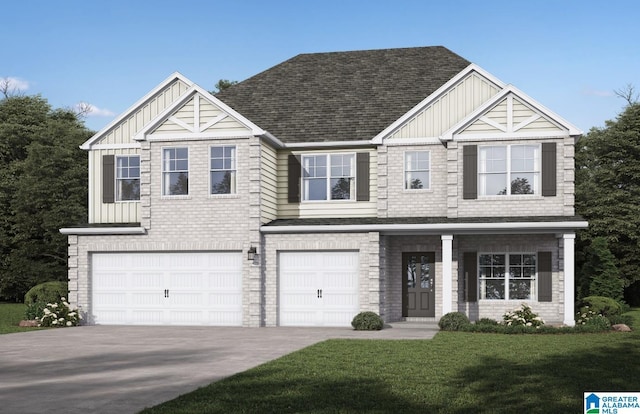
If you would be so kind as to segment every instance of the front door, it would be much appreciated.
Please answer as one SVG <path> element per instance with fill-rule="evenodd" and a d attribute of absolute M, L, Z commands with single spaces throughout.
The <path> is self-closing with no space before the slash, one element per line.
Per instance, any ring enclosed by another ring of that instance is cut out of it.
<path fill-rule="evenodd" d="M 435 317 L 435 253 L 430 252 L 424 253 L 403 253 L 402 267 L 403 287 L 403 317 Z"/>

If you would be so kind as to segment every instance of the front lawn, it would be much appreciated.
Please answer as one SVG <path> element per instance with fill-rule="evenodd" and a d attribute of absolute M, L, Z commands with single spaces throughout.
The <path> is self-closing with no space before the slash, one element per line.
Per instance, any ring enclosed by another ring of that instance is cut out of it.
<path fill-rule="evenodd" d="M 33 328 L 25 328 L 17 326 L 24 317 L 26 306 L 20 303 L 0 303 L 0 334 L 19 332 L 23 332 L 30 329 L 35 329 Z"/>
<path fill-rule="evenodd" d="M 640 383 L 640 333 L 622 333 L 549 335 L 512 335 L 441 332 L 432 340 L 391 341 L 375 340 L 328 340 L 205 387 L 143 412 L 147 414 L 178 413 L 345 413 L 356 412 L 379 413 L 490 413 L 581 412 L 583 391 L 637 391 Z M 636 310 L 634 316 L 640 316 L 640 311 Z"/>

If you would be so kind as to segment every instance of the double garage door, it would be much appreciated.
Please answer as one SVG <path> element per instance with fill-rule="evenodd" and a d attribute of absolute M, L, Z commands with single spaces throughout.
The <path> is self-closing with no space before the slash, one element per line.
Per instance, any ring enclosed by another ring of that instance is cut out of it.
<path fill-rule="evenodd" d="M 217 325 L 242 326 L 242 254 L 238 252 L 191 252 L 187 253 L 96 253 L 92 255 L 92 314 L 96 324 L 139 325 Z"/>
<path fill-rule="evenodd" d="M 349 326 L 353 318 L 359 311 L 358 290 L 359 262 L 357 252 L 315 251 L 311 252 L 280 252 L 278 256 L 279 262 L 279 325 L 284 326 Z"/>

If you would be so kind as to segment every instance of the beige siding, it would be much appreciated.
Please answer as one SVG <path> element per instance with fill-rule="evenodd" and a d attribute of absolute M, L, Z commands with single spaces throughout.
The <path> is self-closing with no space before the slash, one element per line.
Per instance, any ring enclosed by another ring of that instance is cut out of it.
<path fill-rule="evenodd" d="M 458 135 L 479 134 L 490 134 L 492 135 L 507 132 L 525 132 L 535 135 L 537 131 L 547 133 L 551 132 L 566 133 L 566 129 L 560 127 L 545 117 L 542 113 L 538 112 L 511 95 L 504 98 L 505 99 L 492 109 L 477 119 L 468 126 L 458 133 Z M 489 123 L 485 122 L 485 118 L 503 127 L 502 130 Z"/>
<path fill-rule="evenodd" d="M 289 203 L 288 200 L 288 155 L 292 153 L 288 151 L 282 151 L 278 153 L 278 175 L 277 188 L 278 218 L 316 218 L 339 217 L 375 217 L 377 214 L 377 155 L 375 150 L 361 150 L 355 150 L 331 151 L 331 153 L 341 153 L 370 152 L 370 199 L 368 202 L 344 201 L 332 201 Z M 310 154 L 315 153 L 319 154 L 328 153 L 328 151 L 294 151 L 293 154 Z"/>
<path fill-rule="evenodd" d="M 390 136 L 391 139 L 413 138 L 420 137 L 437 137 L 468 115 L 483 103 L 499 92 L 499 88 L 487 79 L 474 72 L 462 79 L 459 83 L 413 117 Z"/>
<path fill-rule="evenodd" d="M 90 175 L 89 190 L 90 205 L 89 218 L 89 223 L 135 223 L 140 221 L 140 202 L 133 202 L 129 201 L 125 202 L 105 203 L 102 202 L 102 155 L 140 155 L 140 149 L 117 149 L 115 150 L 95 150 L 89 151 L 90 163 L 92 170 Z"/>
<path fill-rule="evenodd" d="M 181 81 L 176 79 L 176 80 L 151 98 L 128 117 L 116 125 L 99 141 L 94 144 L 126 144 L 131 143 L 133 136 L 145 126 L 154 118 L 179 98 L 188 89 L 188 85 Z"/>
<path fill-rule="evenodd" d="M 223 110 L 215 105 L 205 98 L 198 94 L 196 95 L 156 128 L 152 133 L 159 135 L 165 133 L 171 133 L 212 132 L 220 134 L 225 134 L 234 135 L 243 134 L 249 132 L 248 128 L 243 125 L 231 116 L 221 117 L 225 114 Z M 189 126 L 190 130 L 172 120 L 176 119 Z M 199 113 L 196 115 L 196 99 L 199 107 Z"/>
<path fill-rule="evenodd" d="M 264 224 L 276 219 L 277 217 L 277 167 L 277 154 L 275 150 L 264 142 L 261 146 L 261 205 L 261 222 Z"/>

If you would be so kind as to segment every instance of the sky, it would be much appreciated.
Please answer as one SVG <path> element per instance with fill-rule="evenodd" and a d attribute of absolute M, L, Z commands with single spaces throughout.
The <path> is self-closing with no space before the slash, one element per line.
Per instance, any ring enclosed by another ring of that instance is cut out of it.
<path fill-rule="evenodd" d="M 25 0 L 3 2 L 0 12 L 0 78 L 9 79 L 19 92 L 28 95 L 40 94 L 54 107 L 72 108 L 82 101 L 94 109 L 84 121 L 91 130 L 100 130 L 175 71 L 210 91 L 219 79 L 244 80 L 298 54 L 325 52 L 441 45 L 483 68 L 507 84 L 512 84 L 586 133 L 593 127 L 602 127 L 621 112 L 626 102 L 613 92 L 632 85 L 640 92 L 640 3 L 635 0 L 586 0 L 472 1 L 392 0 L 252 1 L 140 0 L 78 1 Z"/>

